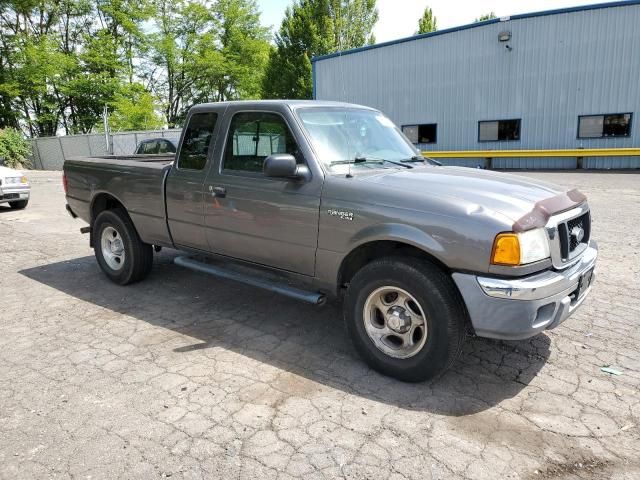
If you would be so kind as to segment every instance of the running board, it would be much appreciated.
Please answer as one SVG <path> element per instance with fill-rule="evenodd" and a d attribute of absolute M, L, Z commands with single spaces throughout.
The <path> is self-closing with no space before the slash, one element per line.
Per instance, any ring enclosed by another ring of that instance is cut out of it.
<path fill-rule="evenodd" d="M 295 299 L 318 306 L 323 305 L 326 301 L 326 296 L 322 293 L 303 290 L 283 284 L 261 279 L 242 273 L 222 268 L 218 266 L 201 262 L 185 256 L 181 256 L 174 259 L 174 264 L 221 278 L 227 279 L 239 282 L 286 296 Z"/>

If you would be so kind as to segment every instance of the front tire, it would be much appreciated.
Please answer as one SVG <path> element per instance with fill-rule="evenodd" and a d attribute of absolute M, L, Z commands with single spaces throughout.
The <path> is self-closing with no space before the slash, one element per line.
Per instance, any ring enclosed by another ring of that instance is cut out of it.
<path fill-rule="evenodd" d="M 30 200 L 27 199 L 18 201 L 10 202 L 9 201 L 10 208 L 16 210 L 23 209 L 27 207 L 29 201 Z"/>
<path fill-rule="evenodd" d="M 153 260 L 153 253 L 152 246 L 142 242 L 135 228 L 126 212 L 121 209 L 103 211 L 96 217 L 93 228 L 93 242 L 94 252 L 98 263 L 102 270 L 111 281 L 120 285 L 127 285 L 144 279 L 150 272 Z"/>
<path fill-rule="evenodd" d="M 347 329 L 358 352 L 372 368 L 382 373 L 404 381 L 416 382 L 434 378 L 446 371 L 459 355 L 465 338 L 466 311 L 461 298 L 450 277 L 433 264 L 419 259 L 402 257 L 393 257 L 373 261 L 357 272 L 350 283 L 345 299 L 345 318 Z"/>

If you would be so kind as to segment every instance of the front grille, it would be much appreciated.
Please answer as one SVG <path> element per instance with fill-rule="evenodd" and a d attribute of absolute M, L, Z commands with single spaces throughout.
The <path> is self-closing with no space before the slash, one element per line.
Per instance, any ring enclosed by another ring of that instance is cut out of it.
<path fill-rule="evenodd" d="M 558 224 L 558 229 L 560 244 L 560 252 L 563 261 L 569 260 L 577 255 L 588 245 L 590 237 L 590 227 L 591 221 L 589 211 L 579 216 Z"/>
<path fill-rule="evenodd" d="M 12 193 L 10 194 L 0 195 L 0 200 L 4 200 L 17 199 L 19 198 L 19 194 L 17 193 Z"/>

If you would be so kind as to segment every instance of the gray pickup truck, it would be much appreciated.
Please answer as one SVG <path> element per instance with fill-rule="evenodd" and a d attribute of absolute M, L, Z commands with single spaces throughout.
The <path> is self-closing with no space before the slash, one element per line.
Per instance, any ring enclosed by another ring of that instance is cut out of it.
<path fill-rule="evenodd" d="M 320 305 L 329 297 L 342 301 L 347 329 L 359 354 L 375 369 L 405 381 L 421 381 L 443 372 L 457 358 L 467 332 L 498 339 L 523 339 L 559 325 L 582 304 L 593 282 L 597 248 L 591 237 L 591 217 L 586 198 L 579 192 L 512 175 L 467 168 L 443 167 L 422 156 L 387 117 L 378 111 L 361 106 L 317 101 L 257 101 L 197 105 L 189 112 L 176 156 L 76 158 L 64 162 L 64 182 L 69 213 L 89 223 L 90 241 L 101 269 L 113 282 L 123 285 L 144 279 L 151 271 L 154 252 L 165 246 L 188 253 L 175 259 L 180 266 L 246 283 Z"/>

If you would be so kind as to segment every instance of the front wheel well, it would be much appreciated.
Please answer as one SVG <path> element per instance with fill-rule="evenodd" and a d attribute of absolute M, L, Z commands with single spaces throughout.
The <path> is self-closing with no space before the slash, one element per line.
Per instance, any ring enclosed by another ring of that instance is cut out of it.
<path fill-rule="evenodd" d="M 412 245 L 396 241 L 374 241 L 359 246 L 349 253 L 340 266 L 337 285 L 339 290 L 344 288 L 349 284 L 355 273 L 368 263 L 379 258 L 391 256 L 400 256 L 417 258 L 426 260 L 433 264 L 448 274 L 450 273 L 448 267 L 435 257 L 427 252 L 419 248 Z"/>

